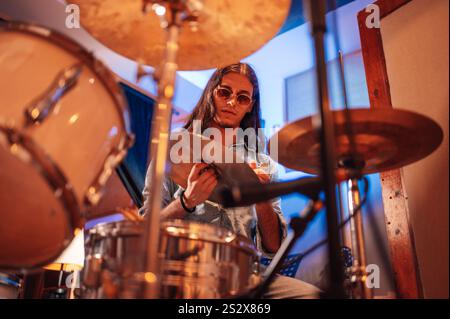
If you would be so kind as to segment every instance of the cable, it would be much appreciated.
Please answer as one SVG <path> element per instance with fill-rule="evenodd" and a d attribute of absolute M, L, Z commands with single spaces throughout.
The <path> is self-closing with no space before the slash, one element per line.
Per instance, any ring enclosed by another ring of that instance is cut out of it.
<path fill-rule="evenodd" d="M 354 214 L 354 215 L 349 217 L 338 225 L 339 229 L 343 228 L 353 217 L 360 213 L 361 210 L 367 201 L 367 195 L 369 191 L 369 183 L 368 178 L 364 176 L 362 179 L 364 182 L 364 194 L 362 199 L 359 205 L 355 207 Z M 324 245 L 328 242 L 328 238 L 325 238 L 325 239 L 314 244 L 309 248 L 301 254 L 305 257 L 319 248 Z"/>

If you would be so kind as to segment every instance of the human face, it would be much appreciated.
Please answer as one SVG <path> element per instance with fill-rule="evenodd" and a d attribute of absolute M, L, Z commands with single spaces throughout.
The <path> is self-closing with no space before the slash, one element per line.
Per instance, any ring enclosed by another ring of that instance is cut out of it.
<path fill-rule="evenodd" d="M 220 127 L 227 128 L 238 128 L 242 120 L 247 113 L 251 112 L 253 105 L 252 97 L 253 95 L 253 85 L 247 77 L 238 73 L 228 73 L 224 75 L 220 84 L 214 91 L 214 101 L 216 112 L 214 120 Z M 231 96 L 224 96 L 224 92 L 218 91 L 222 89 L 232 92 Z M 250 98 L 250 102 L 246 103 L 245 97 Z"/>

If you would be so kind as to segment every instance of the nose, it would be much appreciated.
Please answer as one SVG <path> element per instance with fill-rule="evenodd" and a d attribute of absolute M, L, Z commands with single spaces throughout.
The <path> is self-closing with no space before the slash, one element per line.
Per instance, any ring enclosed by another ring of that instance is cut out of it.
<path fill-rule="evenodd" d="M 236 96 L 232 95 L 229 99 L 228 98 L 227 105 L 232 106 L 236 105 Z"/>

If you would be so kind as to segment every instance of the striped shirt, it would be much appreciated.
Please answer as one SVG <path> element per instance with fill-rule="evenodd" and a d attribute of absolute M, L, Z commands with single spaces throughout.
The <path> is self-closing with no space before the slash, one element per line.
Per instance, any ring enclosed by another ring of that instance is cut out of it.
<path fill-rule="evenodd" d="M 274 256 L 263 248 L 260 230 L 257 224 L 257 216 L 254 204 L 246 207 L 230 208 L 224 208 L 219 204 L 208 200 L 203 203 L 198 205 L 193 213 L 186 214 L 185 220 L 206 223 L 227 229 L 235 233 L 246 237 L 252 240 L 260 252 L 269 257 Z M 278 177 L 277 165 L 267 154 L 259 153 L 252 149 L 246 150 L 244 143 L 240 143 L 229 146 L 248 163 L 256 163 L 257 167 L 270 176 L 270 182 L 277 181 Z M 162 206 L 165 207 L 180 196 L 183 189 L 168 177 L 165 177 L 163 182 L 162 195 Z M 281 241 L 287 236 L 287 226 L 280 207 L 281 201 L 279 197 L 271 200 L 274 212 L 277 214 L 279 220 Z M 143 206 L 140 210 L 140 214 L 145 214 L 149 204 L 148 202 L 151 179 L 148 169 L 143 194 L 145 201 Z"/>

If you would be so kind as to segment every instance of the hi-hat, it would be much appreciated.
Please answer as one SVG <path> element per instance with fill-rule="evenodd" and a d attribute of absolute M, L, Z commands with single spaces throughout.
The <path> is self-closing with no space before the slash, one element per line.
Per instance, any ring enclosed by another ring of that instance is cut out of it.
<path fill-rule="evenodd" d="M 260 48 L 277 34 L 284 22 L 290 9 L 291 0 L 243 0 L 237 1 L 205 0 L 199 2 L 204 5 L 198 20 L 198 29 L 195 33 L 187 26 L 182 28 L 179 41 L 178 70 L 196 70 L 214 68 L 234 63 L 251 54 Z M 74 0 L 70 2 L 79 5 L 82 25 L 92 36 L 112 50 L 133 60 L 157 67 L 163 59 L 166 37 L 166 31 L 160 27 L 160 19 L 153 11 L 143 14 L 142 9 L 144 0 Z M 170 1 L 160 1 L 161 3 Z"/>
<path fill-rule="evenodd" d="M 422 115 L 408 111 L 396 109 L 352 109 L 350 113 L 351 129 L 355 146 L 355 152 L 352 157 L 349 136 L 346 127 L 345 110 L 333 111 L 335 138 L 336 162 L 336 173 L 339 178 L 346 178 L 352 176 L 354 170 L 359 169 L 360 174 L 371 174 L 399 168 L 417 161 L 429 155 L 439 146 L 443 139 L 443 131 L 437 123 Z M 320 161 L 320 144 L 318 136 L 319 128 L 315 124 L 314 117 L 308 117 L 289 124 L 284 127 L 277 133 L 278 143 L 278 155 L 272 151 L 270 156 L 286 167 L 312 174 L 319 174 L 321 168 Z M 270 143 L 275 143 L 275 136 L 271 138 Z"/>

